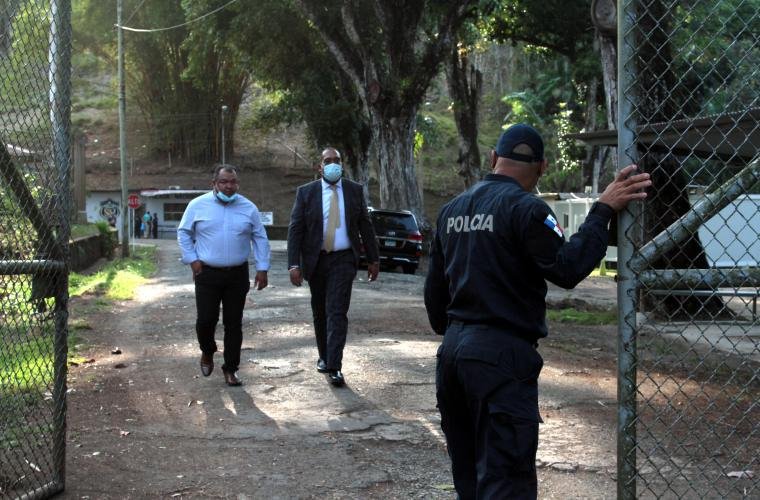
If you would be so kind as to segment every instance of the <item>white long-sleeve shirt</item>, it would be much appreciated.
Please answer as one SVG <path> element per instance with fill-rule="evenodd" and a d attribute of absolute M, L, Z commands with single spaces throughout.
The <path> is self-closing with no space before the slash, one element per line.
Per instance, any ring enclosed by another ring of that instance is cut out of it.
<path fill-rule="evenodd" d="M 231 203 L 220 202 L 213 191 L 193 199 L 188 205 L 177 229 L 178 243 L 182 252 L 182 263 L 189 264 L 197 260 L 213 267 L 227 267 L 240 265 L 248 261 L 252 243 L 256 271 L 268 271 L 270 266 L 270 245 L 257 208 L 250 200 L 240 195 Z"/>

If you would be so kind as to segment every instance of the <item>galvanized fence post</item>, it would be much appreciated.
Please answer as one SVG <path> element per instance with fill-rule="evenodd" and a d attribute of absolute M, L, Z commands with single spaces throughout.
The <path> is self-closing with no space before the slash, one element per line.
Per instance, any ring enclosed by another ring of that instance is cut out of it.
<path fill-rule="evenodd" d="M 53 151 L 55 170 L 58 174 L 58 185 L 62 187 L 59 203 L 58 245 L 62 252 L 61 259 L 64 263 L 69 264 L 69 248 L 71 209 L 70 173 L 71 169 L 71 143 L 72 137 L 70 124 L 71 92 L 70 82 L 72 33 L 71 28 L 71 0 L 51 0 L 50 74 L 51 120 Z M 61 491 L 65 488 L 67 363 L 68 345 L 68 269 L 58 277 L 54 308 L 55 316 L 54 367 L 53 401 L 55 405 L 53 415 L 53 456 L 55 480 Z"/>
<path fill-rule="evenodd" d="M 636 326 L 636 277 L 628 264 L 633 256 L 633 243 L 630 238 L 634 223 L 633 211 L 636 207 L 632 206 L 619 214 L 618 223 L 618 324 L 618 399 L 617 490 L 619 499 L 636 499 L 636 426 L 637 412 L 636 397 L 637 393 Z M 636 96 L 631 92 L 633 81 L 632 57 L 634 40 L 632 28 L 631 1 L 619 3 L 618 12 L 618 165 L 620 169 L 636 161 L 634 143 L 635 122 L 632 113 L 632 100 Z"/>

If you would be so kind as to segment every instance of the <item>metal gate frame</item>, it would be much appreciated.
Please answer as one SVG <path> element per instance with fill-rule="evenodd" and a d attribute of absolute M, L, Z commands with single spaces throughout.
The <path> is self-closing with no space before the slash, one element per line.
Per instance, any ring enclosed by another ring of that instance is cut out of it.
<path fill-rule="evenodd" d="M 760 287 L 760 267 L 738 267 L 730 269 L 652 269 L 651 263 L 696 233 L 700 226 L 755 185 L 760 179 L 760 156 L 755 152 L 754 159 L 734 177 L 696 204 L 685 214 L 649 241 L 633 241 L 641 237 L 640 219 L 643 213 L 643 203 L 633 203 L 618 216 L 618 256 L 617 295 L 619 312 L 618 329 L 618 412 L 617 435 L 617 497 L 621 499 L 637 499 L 637 478 L 640 473 L 637 463 L 637 451 L 641 452 L 637 435 L 637 427 L 640 417 L 637 407 L 638 390 L 637 371 L 639 367 L 637 339 L 641 329 L 637 322 L 638 294 L 641 288 L 661 288 L 684 287 L 693 290 L 702 287 L 714 289 L 721 287 Z M 619 167 L 637 162 L 636 141 L 641 132 L 634 110 L 637 101 L 636 90 L 637 70 L 634 65 L 636 55 L 635 10 L 642 2 L 638 0 L 623 0 L 618 3 L 618 126 L 617 138 Z"/>
<path fill-rule="evenodd" d="M 48 21 L 47 95 L 49 130 L 48 143 L 42 161 L 51 166 L 57 177 L 53 189 L 57 191 L 50 207 L 40 207 L 23 175 L 22 169 L 7 150 L 5 138 L 0 136 L 0 180 L 9 190 L 17 206 L 21 208 L 37 234 L 41 254 L 34 258 L 24 255 L 14 260 L 0 260 L 0 276 L 30 276 L 45 283 L 53 300 L 51 320 L 54 324 L 53 351 L 53 374 L 50 388 L 52 403 L 50 432 L 35 436 L 27 434 L 21 437 L 31 441 L 38 440 L 35 444 L 39 449 L 49 449 L 49 457 L 29 457 L 44 464 L 44 470 L 24 457 L 24 461 L 36 472 L 50 474 L 45 480 L 32 482 L 28 488 L 15 488 L 8 492 L 0 492 L 0 496 L 13 495 L 20 499 L 48 498 L 65 488 L 67 363 L 68 319 L 68 282 L 71 199 L 70 178 L 70 94 L 72 37 L 71 22 L 71 0 L 48 0 L 49 13 Z M 12 449 L 0 449 L 0 457 L 20 463 Z M 55 214 L 54 221 L 48 215 L 51 211 Z M 25 476 L 21 475 L 15 481 L 20 481 Z M 46 444 L 41 439 L 50 440 Z"/>

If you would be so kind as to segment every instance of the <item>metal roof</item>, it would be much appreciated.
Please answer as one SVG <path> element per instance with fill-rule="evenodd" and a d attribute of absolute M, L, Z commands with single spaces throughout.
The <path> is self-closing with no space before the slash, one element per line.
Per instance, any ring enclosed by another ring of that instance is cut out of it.
<path fill-rule="evenodd" d="M 760 151 L 760 108 L 754 107 L 743 111 L 651 124 L 637 128 L 635 135 L 638 143 L 656 150 L 682 155 L 693 154 L 702 158 L 718 158 L 731 163 L 745 164 L 753 160 Z M 591 145 L 617 146 L 617 130 L 604 130 L 586 133 L 566 134 L 566 138 L 581 140 Z"/>
<path fill-rule="evenodd" d="M 151 197 L 167 197 L 175 195 L 179 195 L 192 194 L 196 195 L 203 194 L 209 192 L 208 188 L 204 190 L 188 189 L 165 189 L 163 190 L 144 190 L 140 191 L 140 196 Z"/>

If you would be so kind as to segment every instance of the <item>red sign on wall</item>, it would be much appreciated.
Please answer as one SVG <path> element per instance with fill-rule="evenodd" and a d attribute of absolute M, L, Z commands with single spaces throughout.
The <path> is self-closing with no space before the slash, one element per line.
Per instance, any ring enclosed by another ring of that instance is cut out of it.
<path fill-rule="evenodd" d="M 128 204 L 129 208 L 135 209 L 139 207 L 140 207 L 141 204 L 139 195 L 135 194 L 130 194 L 128 197 Z"/>

